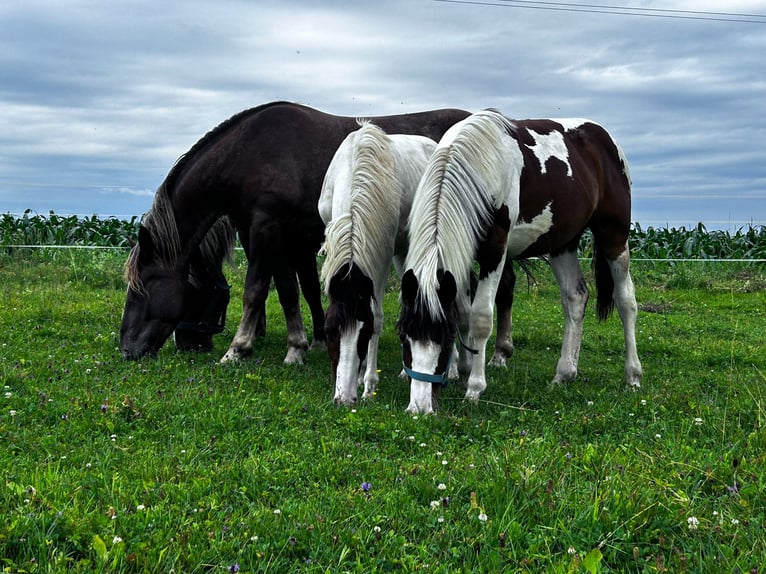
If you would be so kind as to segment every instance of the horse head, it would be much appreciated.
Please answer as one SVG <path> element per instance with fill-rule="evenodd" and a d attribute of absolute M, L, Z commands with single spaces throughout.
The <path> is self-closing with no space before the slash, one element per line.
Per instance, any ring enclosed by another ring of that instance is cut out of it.
<path fill-rule="evenodd" d="M 160 348 L 178 324 L 183 314 L 187 282 L 185 274 L 178 268 L 169 266 L 159 253 L 151 234 L 146 227 L 140 226 L 138 236 L 138 243 L 134 246 L 126 266 L 129 284 L 120 332 L 120 347 L 123 357 L 127 359 L 136 359 L 146 356 L 156 356 Z"/>
<path fill-rule="evenodd" d="M 176 349 L 183 351 L 211 351 L 213 347 L 213 335 L 223 332 L 228 304 L 230 300 L 230 287 L 222 274 L 208 275 L 198 279 L 192 268 L 184 299 L 183 314 L 173 333 Z"/>
<path fill-rule="evenodd" d="M 431 309 L 433 305 L 424 304 L 418 280 L 413 270 L 409 269 L 402 277 L 401 288 L 401 312 L 398 326 L 402 349 L 404 371 L 411 378 L 409 412 L 427 414 L 435 411 L 439 390 L 447 384 L 453 352 L 454 341 L 457 330 L 457 311 L 456 304 L 457 288 L 455 279 L 451 272 L 439 270 L 437 278 L 439 282 L 437 293 L 439 313 L 433 313 Z"/>
<path fill-rule="evenodd" d="M 325 328 L 335 390 L 334 399 L 336 403 L 347 405 L 355 404 L 357 400 L 357 388 L 361 378 L 363 381 L 364 368 L 370 342 L 374 332 L 374 296 L 372 280 L 363 273 L 355 264 L 344 264 L 330 280 L 328 290 L 330 301 L 326 316 Z"/>

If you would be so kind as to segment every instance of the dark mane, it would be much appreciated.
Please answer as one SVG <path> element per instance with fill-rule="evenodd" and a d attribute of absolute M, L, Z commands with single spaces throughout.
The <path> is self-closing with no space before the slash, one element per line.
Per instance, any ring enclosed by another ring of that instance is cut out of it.
<path fill-rule="evenodd" d="M 273 102 L 239 112 L 212 129 L 195 143 L 189 150 L 178 158 L 168 174 L 155 193 L 153 204 L 143 217 L 142 224 L 150 233 L 156 252 L 157 259 L 165 266 L 169 268 L 175 264 L 181 249 L 177 226 L 170 199 L 171 192 L 181 172 L 204 149 L 224 135 L 233 127 L 245 119 L 270 107 L 288 104 L 288 102 Z M 124 274 L 126 282 L 131 289 L 140 292 L 142 287 L 138 273 L 139 247 L 136 243 L 126 261 Z M 203 244 L 211 242 L 229 241 L 229 239 L 207 235 Z M 229 245 L 233 247 L 234 239 L 232 235 Z"/>
<path fill-rule="evenodd" d="M 293 105 L 288 102 L 280 101 L 269 103 L 242 111 L 237 113 L 210 130 L 201 138 L 186 152 L 178 158 L 158 190 L 158 194 L 163 189 L 163 193 L 167 193 L 166 189 L 174 186 L 176 179 L 190 161 L 194 159 L 200 150 L 206 148 L 212 141 L 217 140 L 228 132 L 231 128 L 245 119 L 270 107 L 281 105 Z"/>

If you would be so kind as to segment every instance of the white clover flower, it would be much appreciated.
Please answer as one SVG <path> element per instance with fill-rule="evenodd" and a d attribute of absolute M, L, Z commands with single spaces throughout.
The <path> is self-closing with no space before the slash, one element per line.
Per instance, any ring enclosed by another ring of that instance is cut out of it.
<path fill-rule="evenodd" d="M 432 500 L 430 503 L 430 508 L 432 509 L 436 509 L 440 508 L 441 505 L 441 501 L 439 500 Z"/>
<path fill-rule="evenodd" d="M 373 532 L 378 533 L 382 532 L 381 531 L 381 527 L 376 525 L 373 529 Z"/>
<path fill-rule="evenodd" d="M 445 520 L 443 516 L 439 516 L 437 519 L 437 522 L 440 523 L 440 524 L 445 522 Z"/>
<path fill-rule="evenodd" d="M 699 525 L 699 520 L 694 516 L 690 516 L 687 520 L 687 522 L 689 530 L 697 530 Z"/>
<path fill-rule="evenodd" d="M 703 424 L 703 419 L 699 417 L 696 417 L 694 420 L 695 425 L 700 426 Z"/>
<path fill-rule="evenodd" d="M 12 393 L 9 391 L 7 392 L 5 392 L 5 397 L 6 399 L 10 399 L 12 397 Z"/>
<path fill-rule="evenodd" d="M 112 544 L 115 545 L 123 542 L 123 540 L 122 538 L 118 536 L 114 536 L 113 541 L 112 539 Z"/>
<path fill-rule="evenodd" d="M 657 433 L 659 434 L 655 434 L 655 439 L 659 439 L 657 440 L 661 439 L 661 434 Z"/>
<path fill-rule="evenodd" d="M 279 509 L 275 509 L 273 512 L 273 514 L 279 516 L 277 515 L 281 515 L 281 510 Z"/>
<path fill-rule="evenodd" d="M 440 483 L 437 487 L 438 490 L 442 491 L 446 490 L 447 487 L 446 486 L 444 483 Z"/>
<path fill-rule="evenodd" d="M 577 552 L 575 548 L 572 546 L 571 545 L 568 549 L 568 553 L 570 556 L 574 556 Z"/>
<path fill-rule="evenodd" d="M 737 525 L 739 524 L 739 520 L 735 518 L 733 519 L 731 519 L 731 524 L 736 526 Z"/>
<path fill-rule="evenodd" d="M 642 406 L 646 406 L 647 405 L 647 401 L 644 399 L 643 398 L 640 402 L 640 403 Z"/>
<path fill-rule="evenodd" d="M 478 519 L 482 522 L 487 522 L 488 518 L 487 514 L 483 512 L 482 512 L 478 515 Z"/>
<path fill-rule="evenodd" d="M 136 510 L 139 511 L 145 510 L 145 505 L 143 504 L 139 504 L 138 506 L 137 504 Z"/>

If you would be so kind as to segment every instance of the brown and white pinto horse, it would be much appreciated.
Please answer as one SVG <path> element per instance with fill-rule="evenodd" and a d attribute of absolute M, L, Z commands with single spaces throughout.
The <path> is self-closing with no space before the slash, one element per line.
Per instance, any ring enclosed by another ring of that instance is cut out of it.
<path fill-rule="evenodd" d="M 324 175 L 335 151 L 347 134 L 358 128 L 355 118 L 331 115 L 302 105 L 276 101 L 237 114 L 208 133 L 177 161 L 155 194 L 155 198 L 127 264 L 128 289 L 122 321 L 120 345 L 123 357 L 130 359 L 156 354 L 182 318 L 187 301 L 189 268 L 196 248 L 216 220 L 227 214 L 237 230 L 248 261 L 241 323 L 223 360 L 236 360 L 251 353 L 256 329 L 262 327 L 267 295 L 273 278 L 286 319 L 288 335 L 287 362 L 302 362 L 308 346 L 299 305 L 298 278 L 312 314 L 315 343 L 324 344 L 324 313 L 315 256 L 322 241 L 324 228 L 316 207 Z M 451 125 L 469 115 L 461 110 L 436 110 L 427 112 L 370 118 L 388 133 L 422 134 L 437 141 Z"/>
<path fill-rule="evenodd" d="M 630 182 L 627 164 L 620 149 L 603 128 L 587 120 L 542 120 L 510 121 L 491 111 L 484 111 L 457 124 L 442 138 L 416 194 L 410 220 L 410 249 L 402 282 L 402 309 L 399 323 L 405 370 L 412 380 L 409 412 L 433 412 L 438 387 L 446 382 L 455 334 L 462 334 L 458 370 L 467 381 L 466 399 L 477 400 L 485 388 L 484 347 L 492 329 L 492 301 L 498 301 L 498 341 L 493 363 L 502 365 L 512 349 L 510 341 L 510 304 L 512 300 L 512 259 L 548 254 L 560 288 L 566 323 L 561 355 L 553 382 L 567 381 L 576 376 L 587 289 L 575 251 L 581 235 L 588 228 L 593 232 L 598 314 L 603 320 L 616 303 L 624 328 L 626 348 L 625 372 L 628 386 L 640 386 L 642 371 L 635 345 L 636 300 L 629 272 Z M 473 261 L 479 262 L 480 275 L 475 297 L 470 301 L 468 279 Z M 469 345 L 475 345 L 473 360 L 468 356 Z"/>

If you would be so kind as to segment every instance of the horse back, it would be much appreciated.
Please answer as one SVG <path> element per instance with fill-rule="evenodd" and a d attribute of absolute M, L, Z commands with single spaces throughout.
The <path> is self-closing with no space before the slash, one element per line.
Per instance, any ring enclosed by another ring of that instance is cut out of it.
<path fill-rule="evenodd" d="M 624 246 L 629 231 L 630 223 L 630 178 L 626 162 L 618 146 L 602 126 L 587 120 L 516 120 L 518 142 L 524 158 L 520 190 L 520 218 L 514 232 L 516 240 L 509 245 L 509 254 L 513 257 L 525 258 L 557 253 L 575 248 L 583 232 L 588 228 L 599 234 L 610 232 L 610 241 Z"/>

